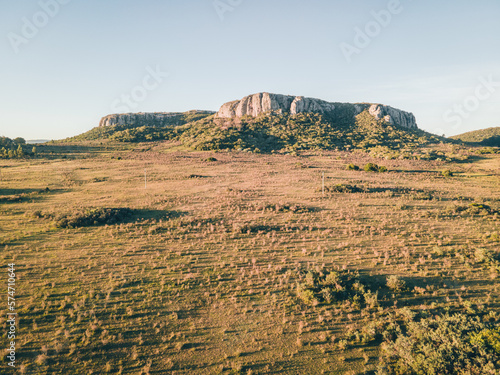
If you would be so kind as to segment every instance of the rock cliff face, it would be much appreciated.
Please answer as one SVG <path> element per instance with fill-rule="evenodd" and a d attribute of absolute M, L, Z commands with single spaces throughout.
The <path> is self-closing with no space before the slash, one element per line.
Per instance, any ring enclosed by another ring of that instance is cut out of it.
<path fill-rule="evenodd" d="M 230 102 L 223 104 L 217 113 L 215 118 L 236 118 L 249 115 L 255 117 L 264 113 L 271 112 L 296 114 L 301 113 L 318 113 L 327 114 L 335 119 L 337 107 L 345 109 L 345 106 L 352 106 L 354 116 L 367 109 L 372 116 L 378 120 L 383 118 L 388 122 L 395 125 L 407 128 L 417 128 L 416 120 L 413 114 L 387 106 L 379 104 L 355 103 L 357 104 L 327 102 L 319 99 L 310 98 L 306 98 L 302 96 L 293 96 L 265 93 L 260 93 L 248 96 L 240 100 Z"/>
<path fill-rule="evenodd" d="M 142 113 L 111 114 L 102 118 L 99 125 L 101 127 L 117 125 L 128 125 L 132 127 L 148 126 L 161 127 L 186 124 L 187 115 L 193 115 L 204 114 L 209 115 L 215 113 L 210 111 L 190 111 L 185 113 L 177 112 Z"/>

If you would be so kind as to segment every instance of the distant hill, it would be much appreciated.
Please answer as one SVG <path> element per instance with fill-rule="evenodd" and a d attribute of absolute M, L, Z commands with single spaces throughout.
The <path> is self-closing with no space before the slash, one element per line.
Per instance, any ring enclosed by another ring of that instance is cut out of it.
<path fill-rule="evenodd" d="M 464 142 L 481 144 L 485 146 L 500 147 L 500 127 L 493 127 L 469 132 L 458 135 L 449 137 L 456 140 L 460 140 Z"/>

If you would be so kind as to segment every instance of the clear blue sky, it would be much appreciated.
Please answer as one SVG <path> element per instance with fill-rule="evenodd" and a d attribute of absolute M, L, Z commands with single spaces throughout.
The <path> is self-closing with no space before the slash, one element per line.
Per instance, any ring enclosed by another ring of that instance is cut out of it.
<path fill-rule="evenodd" d="M 430 1 L 426 0 L 376 0 L 179 0 L 58 0 L 24 1 L 0 0 L 0 135 L 30 139 L 58 139 L 82 133 L 97 125 L 101 117 L 115 111 L 144 112 L 202 109 L 216 110 L 225 102 L 261 91 L 315 97 L 330 101 L 383 103 L 415 113 L 420 128 L 436 133 L 451 135 L 471 130 L 500 125 L 500 2 L 496 0 L 467 1 L 461 0 Z M 136 100 L 124 106 L 122 96 L 133 94 Z M 372 35 L 355 41 L 358 30 Z M 161 71 L 155 82 L 151 76 L 150 69 Z"/>

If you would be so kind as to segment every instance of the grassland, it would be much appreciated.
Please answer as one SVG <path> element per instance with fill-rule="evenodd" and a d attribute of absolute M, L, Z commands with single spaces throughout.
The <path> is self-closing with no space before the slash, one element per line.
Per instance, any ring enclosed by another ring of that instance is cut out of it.
<path fill-rule="evenodd" d="M 231 151 L 213 152 L 187 151 L 171 143 L 135 143 L 89 142 L 85 143 L 40 146 L 38 158 L 23 160 L 1 160 L 0 203 L 0 240 L 2 264 L 15 263 L 18 277 L 18 373 L 32 374 L 374 374 L 389 335 L 385 333 L 406 314 L 431 317 L 458 312 L 496 325 L 500 321 L 499 266 L 500 155 L 494 154 L 477 155 L 474 150 L 449 145 L 429 146 L 429 153 L 463 155 L 462 159 L 442 157 L 435 160 L 382 159 L 368 153 L 343 151 L 305 151 L 292 154 L 261 154 Z M 365 172 L 362 167 L 369 163 L 388 168 L 385 173 Z M 76 219 L 61 227 L 58 220 L 77 215 L 93 221 Z M 0 318 L 6 333 L 6 303 L 2 304 Z M 7 374 L 13 371 L 2 361 L 0 372 Z M 0 292 L 7 294 L 5 281 Z M 351 163 L 360 169 L 345 168 Z M 104 219 L 95 219 L 104 211 Z"/>

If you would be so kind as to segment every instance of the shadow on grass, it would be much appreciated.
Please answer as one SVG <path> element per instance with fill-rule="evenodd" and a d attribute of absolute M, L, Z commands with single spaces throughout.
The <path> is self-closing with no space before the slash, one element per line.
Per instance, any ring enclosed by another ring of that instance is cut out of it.
<path fill-rule="evenodd" d="M 132 213 L 128 222 L 133 222 L 143 220 L 163 220 L 179 218 L 188 215 L 188 212 L 175 210 L 166 210 L 144 209 L 132 209 Z"/>
<path fill-rule="evenodd" d="M 50 190 L 48 187 L 44 189 L 33 189 L 29 188 L 21 189 L 0 189 L 0 204 L 5 203 L 17 203 L 42 199 L 46 196 L 50 194 L 63 192 L 64 190 L 60 189 L 56 190 Z"/>
<path fill-rule="evenodd" d="M 98 155 L 102 153 L 107 153 L 126 149 L 125 145 L 103 143 L 105 144 L 84 145 L 80 144 L 53 144 L 47 143 L 43 144 L 37 145 L 37 153 L 35 159 L 53 160 L 58 159 L 64 159 L 79 158 L 86 155 Z"/>

